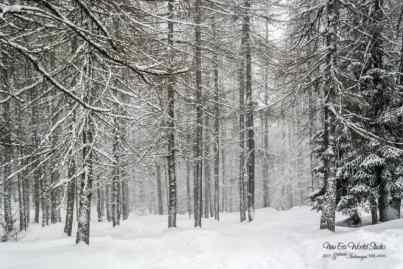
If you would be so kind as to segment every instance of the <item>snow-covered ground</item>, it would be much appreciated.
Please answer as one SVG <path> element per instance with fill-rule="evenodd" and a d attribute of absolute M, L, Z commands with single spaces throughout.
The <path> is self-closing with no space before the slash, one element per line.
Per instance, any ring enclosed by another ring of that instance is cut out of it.
<path fill-rule="evenodd" d="M 318 230 L 319 216 L 307 207 L 300 207 L 285 211 L 278 211 L 271 209 L 261 209 L 256 211 L 256 222 L 239 224 L 237 213 L 224 215 L 221 222 L 217 223 L 213 220 L 203 220 L 203 229 L 194 229 L 192 220 L 185 216 L 178 216 L 178 229 L 166 229 L 166 216 L 133 216 L 119 227 L 114 229 L 109 223 L 96 223 L 92 226 L 90 246 L 74 244 L 74 238 L 67 238 L 63 233 L 63 224 L 58 224 L 43 228 L 33 225 L 27 234 L 21 235 L 20 242 L 0 243 L 0 269 L 7 269 L 134 269 L 323 269 L 331 268 L 344 269 L 378 269 L 403 269 L 403 219 L 373 226 L 368 226 L 357 229 L 338 227 L 337 232 L 333 233 Z M 351 250 L 350 242 L 365 244 L 366 243 L 376 242 L 379 248 L 383 244 L 384 249 L 370 250 Z M 325 249 L 326 242 L 340 246 L 338 250 Z M 346 254 L 347 256 L 335 256 L 338 254 Z"/>

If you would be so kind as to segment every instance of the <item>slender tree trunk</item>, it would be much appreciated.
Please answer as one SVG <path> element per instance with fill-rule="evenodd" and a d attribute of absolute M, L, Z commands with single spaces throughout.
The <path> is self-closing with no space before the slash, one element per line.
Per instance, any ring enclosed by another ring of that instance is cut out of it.
<path fill-rule="evenodd" d="M 112 221 L 113 227 L 120 225 L 120 219 L 121 199 L 120 195 L 121 185 L 121 178 L 120 165 L 121 167 L 119 151 L 120 139 L 120 128 L 119 124 L 118 119 L 114 118 L 114 136 L 113 149 L 112 149 L 115 162 L 115 165 L 113 169 L 112 190 Z"/>
<path fill-rule="evenodd" d="M 269 148 L 269 129 L 268 116 L 268 112 L 265 110 L 262 115 L 263 119 L 262 118 L 263 134 L 263 163 L 262 167 L 263 187 L 263 207 L 270 207 L 269 186 L 270 182 L 269 181 L 269 154 L 268 156 Z M 264 71 L 264 102 L 265 106 L 268 106 L 269 98 L 268 75 L 268 68 L 269 67 L 265 66 Z M 269 28 L 269 23 L 267 19 L 265 22 L 265 39 L 268 44 L 269 38 L 269 34 L 268 36 Z M 267 15 L 268 13 L 268 7 L 269 3 L 267 1 Z"/>
<path fill-rule="evenodd" d="M 25 193 L 26 189 L 25 188 L 26 174 L 23 170 L 18 176 L 17 181 L 18 202 L 19 212 L 19 230 L 22 231 L 27 229 L 26 216 L 25 202 L 24 200 L 27 195 Z M 15 104 L 15 112 L 17 116 L 17 121 L 16 123 L 18 136 L 20 141 L 20 145 L 18 149 L 18 157 L 23 159 L 24 155 L 24 146 L 21 142 L 24 141 L 24 130 L 22 124 L 22 115 L 21 106 L 18 101 Z M 18 162 L 21 169 L 26 163 L 26 161 L 22 160 Z"/>
<path fill-rule="evenodd" d="M 12 132 L 11 109 L 11 100 L 2 104 L 3 110 L 4 129 L 3 140 L 4 145 L 3 147 L 4 153 L 3 157 L 4 161 L 3 167 L 3 180 L 2 184 L 3 190 L 2 197 L 3 195 L 3 210 L 4 222 L 5 238 L 7 241 L 9 233 L 14 230 L 13 223 L 11 201 L 11 182 L 9 178 L 11 174 L 11 163 L 13 151 L 11 137 Z M 10 88 L 6 84 L 5 90 L 10 92 Z M 7 79 L 7 75 L 5 70 L 2 75 Z"/>
<path fill-rule="evenodd" d="M 191 167 L 191 162 L 188 160 L 186 160 L 186 196 L 187 212 L 189 216 L 190 217 L 192 213 L 191 202 L 191 192 L 190 181 Z M 190 139 L 189 140 L 190 142 Z"/>
<path fill-rule="evenodd" d="M 104 213 L 104 199 L 103 186 L 101 185 L 99 176 L 98 175 L 97 182 L 97 216 L 98 222 L 102 222 L 103 221 Z"/>
<path fill-rule="evenodd" d="M 41 168 L 37 167 L 39 163 L 38 157 L 32 157 L 35 158 L 34 162 L 32 166 L 35 169 L 33 173 L 33 192 L 34 214 L 34 222 L 39 224 L 40 210 L 40 186 Z M 38 107 L 35 103 L 32 105 L 31 118 L 32 137 L 33 151 L 37 150 L 39 146 L 40 140 L 38 132 L 39 114 Z M 30 101 L 32 102 L 36 101 L 37 97 L 38 97 L 36 88 L 31 91 Z"/>
<path fill-rule="evenodd" d="M 376 201 L 376 197 L 374 195 L 370 195 L 369 201 L 370 203 L 370 208 L 372 224 L 377 224 L 378 222 L 378 214 L 377 212 L 378 206 Z"/>
<path fill-rule="evenodd" d="M 246 69 L 245 73 L 246 81 L 245 89 L 246 105 L 247 105 L 246 112 L 246 116 L 247 146 L 246 162 L 248 179 L 247 182 L 247 197 L 248 221 L 253 221 L 254 217 L 255 184 L 255 152 L 254 129 L 254 106 L 252 91 L 252 70 L 250 36 L 250 19 L 249 10 L 251 6 L 250 0 L 245 0 L 244 4 L 245 12 L 242 29 L 244 41 L 244 52 Z"/>
<path fill-rule="evenodd" d="M 220 161 L 220 102 L 219 79 L 219 70 L 218 55 L 216 51 L 213 56 L 214 74 L 214 90 L 215 94 L 214 117 L 214 141 L 215 139 L 214 146 L 214 218 L 219 221 L 220 215 L 220 187 L 219 183 Z M 217 43 L 217 34 L 216 15 L 214 14 L 212 17 L 213 40 Z"/>
<path fill-rule="evenodd" d="M 90 111 L 84 111 L 87 113 L 82 132 L 82 142 L 83 146 L 82 151 L 82 156 L 83 170 L 78 185 L 78 199 L 77 206 L 78 210 L 77 225 L 76 244 L 80 243 L 81 241 L 88 245 L 90 241 L 91 206 L 93 175 L 93 146 L 95 129 L 93 115 L 94 112 Z M 85 94 L 84 101 L 91 104 L 96 96 L 95 87 L 92 83 L 94 64 L 93 56 L 89 54 L 88 56 L 86 66 L 83 71 L 88 81 L 84 78 L 82 83 L 84 83 L 87 92 Z"/>
<path fill-rule="evenodd" d="M 244 90 L 245 86 L 244 75 L 244 62 L 245 61 L 241 60 L 238 77 L 239 75 L 239 104 L 240 102 L 239 108 L 240 112 L 239 113 L 239 132 L 240 138 L 239 143 L 240 141 L 239 172 L 239 191 L 240 199 L 240 221 L 242 222 L 246 220 L 246 205 L 247 201 L 245 184 L 246 186 L 245 173 L 245 94 Z M 243 48 L 243 41 L 241 46 Z"/>
<path fill-rule="evenodd" d="M 225 150 L 223 145 L 221 148 L 221 163 L 222 161 L 221 170 L 222 174 L 221 189 L 222 193 L 221 210 L 223 212 L 227 212 L 229 211 L 228 204 L 228 186 L 229 188 L 226 178 L 226 165 Z"/>
<path fill-rule="evenodd" d="M 157 162 L 156 165 L 156 179 L 157 191 L 158 209 L 158 213 L 159 215 L 163 215 L 163 202 L 162 185 L 161 172 L 161 168 L 159 164 Z"/>
<path fill-rule="evenodd" d="M 107 221 L 110 222 L 112 221 L 112 217 L 111 194 L 111 188 L 110 184 L 107 184 L 105 187 L 105 197 L 106 213 Z"/>
<path fill-rule="evenodd" d="M 74 215 L 74 209 L 76 190 L 76 178 L 74 177 L 76 172 L 76 166 L 74 158 L 74 156 L 69 157 L 68 168 L 68 178 L 70 179 L 68 183 L 67 184 L 67 197 L 66 214 L 64 232 L 69 236 L 71 236 L 72 232 L 72 227 Z"/>
<path fill-rule="evenodd" d="M 175 82 L 173 74 L 168 77 L 168 145 L 168 213 L 168 227 L 176 227 L 177 201 L 176 172 L 175 141 L 175 91 L 174 86 Z M 174 0 L 169 0 L 168 3 L 168 36 L 169 66 L 172 71 L 174 57 L 174 53 L 173 49 L 174 41 L 173 43 L 174 25 L 173 21 L 174 17 Z"/>
<path fill-rule="evenodd" d="M 202 166 L 203 168 L 202 159 L 202 142 L 203 132 L 202 121 L 203 117 L 202 106 L 202 82 L 201 49 L 201 29 L 200 25 L 201 21 L 201 0 L 195 0 L 195 41 L 196 45 L 195 50 L 195 64 L 196 72 L 195 76 L 196 86 L 196 128 L 194 148 L 194 157 L 195 161 L 194 170 L 195 168 L 194 177 L 194 221 L 195 219 L 194 227 L 201 227 L 202 207 Z"/>
<path fill-rule="evenodd" d="M 49 225 L 50 212 L 50 206 L 49 204 L 50 200 L 49 193 L 48 174 L 49 173 L 45 172 L 40 180 L 41 200 L 42 221 L 41 225 L 44 227 L 48 225 Z"/>
<path fill-rule="evenodd" d="M 209 116 L 205 114 L 204 117 L 205 121 L 204 126 L 206 130 L 204 139 L 204 216 L 206 219 L 209 218 L 210 214 L 211 192 L 211 181 L 210 160 L 210 147 L 209 142 L 210 144 L 210 140 L 209 131 L 208 133 L 210 123 L 209 122 Z"/>
<path fill-rule="evenodd" d="M 82 136 L 84 148 L 83 149 L 83 165 L 84 171 L 81 177 L 79 187 L 78 217 L 78 225 L 76 239 L 77 244 L 82 241 L 89 245 L 90 235 L 90 225 L 91 207 L 92 185 L 93 170 L 92 172 L 93 159 L 91 146 L 93 142 L 93 125 L 91 115 L 91 113 L 89 113 L 84 129 Z"/>
<path fill-rule="evenodd" d="M 52 166 L 51 177 L 51 182 L 50 199 L 51 207 L 50 211 L 51 215 L 50 217 L 52 225 L 60 221 L 60 187 L 52 187 L 59 182 L 60 175 L 59 174 L 57 165 L 56 164 Z M 56 104 L 50 104 L 52 108 L 52 118 L 51 122 L 52 126 L 56 125 L 59 119 L 57 110 L 59 109 L 59 102 L 56 101 Z M 59 129 L 61 128 L 56 128 L 51 138 L 51 143 L 53 148 L 57 148 L 57 142 L 59 134 Z"/>

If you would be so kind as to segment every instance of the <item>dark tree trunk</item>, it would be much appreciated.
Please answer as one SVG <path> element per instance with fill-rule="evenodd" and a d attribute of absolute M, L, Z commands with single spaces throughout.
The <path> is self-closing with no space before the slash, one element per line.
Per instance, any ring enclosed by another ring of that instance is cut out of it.
<path fill-rule="evenodd" d="M 161 169 L 160 165 L 157 162 L 155 166 L 156 168 L 156 177 L 157 193 L 158 209 L 158 213 L 159 215 L 163 215 L 163 201 L 162 186 Z"/>
<path fill-rule="evenodd" d="M 338 9 L 339 3 L 335 0 L 328 0 L 326 7 L 327 13 L 327 20 L 326 45 L 328 52 L 326 56 L 326 67 L 324 71 L 325 86 L 324 99 L 324 133 L 323 138 L 325 151 L 322 155 L 324 165 L 326 190 L 324 206 L 322 213 L 321 224 L 321 228 L 325 228 L 331 231 L 335 232 L 335 220 L 336 198 L 336 159 L 334 142 L 335 144 L 335 127 L 336 121 L 335 117 L 329 107 L 334 103 L 335 93 L 336 95 L 335 83 L 333 80 L 331 72 L 331 68 L 336 68 L 336 56 L 338 40 L 337 34 L 338 30 L 337 27 L 339 18 Z"/>
<path fill-rule="evenodd" d="M 245 148 L 245 93 L 244 68 L 244 61 L 241 59 L 238 77 L 239 81 L 239 111 L 240 109 L 239 116 L 239 133 L 240 137 L 239 144 L 240 142 L 239 171 L 239 181 L 240 217 L 240 221 L 242 222 L 246 220 L 246 206 L 247 201 L 246 192 L 245 167 L 245 153 L 246 155 Z M 244 39 L 242 39 L 242 46 L 243 48 Z"/>
<path fill-rule="evenodd" d="M 209 218 L 210 216 L 211 190 L 211 179 L 210 158 L 210 136 L 207 130 L 210 128 L 209 117 L 206 113 L 204 116 L 205 120 L 204 127 L 206 129 L 204 140 L 204 218 Z"/>
<path fill-rule="evenodd" d="M 11 144 L 12 125 L 11 118 L 11 105 L 11 101 L 7 101 L 2 105 L 3 111 L 4 129 L 3 140 L 3 158 L 4 162 L 3 167 L 3 180 L 2 184 L 3 190 L 2 197 L 3 195 L 3 212 L 4 222 L 5 238 L 7 241 L 9 235 L 13 230 L 13 223 L 11 201 L 11 182 L 9 178 L 11 174 L 11 163 L 13 151 Z M 7 76 L 6 71 L 2 71 L 2 75 L 4 75 L 4 80 L 7 80 Z M 10 89 L 7 84 L 3 89 L 10 92 Z"/>
<path fill-rule="evenodd" d="M 174 86 L 175 82 L 173 74 L 168 77 L 168 83 L 167 87 L 168 95 L 168 153 L 167 161 L 168 167 L 168 227 L 176 227 L 177 201 L 176 173 L 175 140 L 175 91 Z M 173 67 L 174 56 L 173 47 L 174 21 L 173 23 L 174 15 L 174 0 L 169 0 L 168 3 L 168 38 L 169 62 L 170 72 Z"/>
<path fill-rule="evenodd" d="M 114 126 L 113 150 L 112 148 L 115 164 L 113 169 L 112 188 L 112 221 L 113 227 L 120 225 L 120 219 L 121 199 L 120 194 L 121 186 L 120 159 L 119 151 L 120 139 L 120 131 L 118 119 L 115 119 Z"/>
<path fill-rule="evenodd" d="M 188 160 L 186 160 L 186 196 L 187 206 L 187 210 L 189 217 L 190 217 L 192 213 L 191 202 L 191 190 L 190 183 L 191 177 L 190 179 L 191 169 L 191 162 Z M 190 139 L 189 140 L 190 142 Z"/>
<path fill-rule="evenodd" d="M 203 168 L 202 159 L 202 142 L 203 132 L 202 121 L 203 117 L 202 106 L 202 83 L 201 50 L 201 29 L 200 25 L 201 21 L 201 0 L 196 0 L 195 5 L 195 40 L 196 44 L 195 51 L 195 64 L 196 72 L 195 76 L 196 86 L 196 129 L 194 147 L 194 157 L 195 161 L 194 170 L 195 168 L 194 177 L 194 221 L 195 219 L 194 227 L 201 227 L 201 221 L 203 208 L 202 207 L 202 166 Z"/>
<path fill-rule="evenodd" d="M 245 118 L 247 139 L 246 143 L 247 149 L 246 155 L 247 177 L 247 199 L 248 221 L 253 221 L 254 217 L 255 183 L 255 152 L 254 129 L 254 106 L 252 91 L 252 62 L 251 55 L 250 32 L 250 19 L 249 10 L 251 6 L 250 0 L 245 0 L 244 5 L 246 14 L 244 16 L 242 30 L 244 40 L 243 45 L 246 69 L 245 74 L 246 85 L 245 89 L 246 105 L 246 116 Z"/>
<path fill-rule="evenodd" d="M 106 213 L 107 221 L 110 222 L 112 221 L 112 217 L 111 202 L 111 188 L 110 184 L 107 184 L 105 188 L 105 197 Z"/>
<path fill-rule="evenodd" d="M 40 163 L 36 156 L 33 160 L 32 168 L 34 168 L 33 177 L 33 192 L 34 214 L 34 222 L 39 224 L 40 212 L 40 188 L 41 168 L 37 166 Z M 38 132 L 39 114 L 38 108 L 37 104 L 33 104 L 31 109 L 31 120 L 32 136 L 33 152 L 39 147 L 40 140 Z M 33 102 L 38 98 L 37 89 L 32 89 L 31 92 L 30 101 Z"/>
<path fill-rule="evenodd" d="M 122 218 L 123 220 L 127 220 L 129 216 L 130 210 L 129 201 L 129 184 L 127 179 L 125 178 L 124 178 L 121 184 L 122 190 Z"/>
<path fill-rule="evenodd" d="M 72 232 L 72 227 L 74 215 L 74 209 L 76 190 L 76 180 L 75 176 L 76 170 L 76 166 L 75 161 L 73 156 L 72 155 L 69 159 L 68 166 L 68 175 L 69 181 L 67 184 L 67 196 L 66 215 L 64 231 L 68 236 L 71 236 Z"/>
<path fill-rule="evenodd" d="M 98 222 L 102 222 L 104 217 L 104 196 L 104 190 L 102 185 L 101 184 L 99 177 L 97 179 L 97 212 Z"/>
<path fill-rule="evenodd" d="M 80 179 L 79 188 L 78 215 L 77 223 L 78 223 L 77 229 L 76 242 L 77 244 L 82 241 L 89 245 L 90 237 L 90 224 L 91 208 L 91 204 L 93 173 L 92 169 L 93 163 L 93 155 L 91 145 L 93 142 L 93 133 L 92 113 L 89 113 L 84 129 L 82 136 L 83 142 L 84 147 L 82 151 L 83 165 L 84 171 Z"/>
<path fill-rule="evenodd" d="M 373 196 L 375 195 L 370 195 L 369 201 L 370 203 L 370 208 L 372 224 L 377 224 L 378 222 L 378 214 L 377 209 L 378 211 L 378 206 L 376 201 L 376 197 Z"/>

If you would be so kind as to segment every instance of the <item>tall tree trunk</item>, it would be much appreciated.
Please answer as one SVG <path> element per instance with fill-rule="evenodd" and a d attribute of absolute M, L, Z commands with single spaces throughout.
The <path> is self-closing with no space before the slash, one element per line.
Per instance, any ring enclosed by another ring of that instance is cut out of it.
<path fill-rule="evenodd" d="M 214 117 L 214 141 L 215 139 L 214 146 L 214 218 L 219 221 L 220 215 L 220 188 L 219 181 L 220 175 L 219 177 L 220 167 L 220 102 L 219 79 L 219 70 L 218 55 L 215 51 L 213 56 L 214 74 L 214 90 L 215 94 Z M 212 17 L 213 40 L 217 43 L 217 34 L 216 15 L 214 14 Z"/>
<path fill-rule="evenodd" d="M 78 185 L 78 196 L 77 209 L 78 207 L 77 225 L 76 244 L 80 243 L 81 241 L 88 245 L 90 241 L 91 206 L 93 175 L 93 149 L 95 129 L 93 115 L 93 111 L 84 110 L 86 116 L 81 136 L 82 136 L 82 156 L 83 170 Z M 83 71 L 84 76 L 83 81 L 86 91 L 84 98 L 84 102 L 91 104 L 96 96 L 95 86 L 92 82 L 95 61 L 93 57 L 90 53 L 87 58 L 88 60 Z"/>
<path fill-rule="evenodd" d="M 83 170 L 84 170 L 80 179 L 79 188 L 78 216 L 78 223 L 76 239 L 77 244 L 82 241 L 89 245 L 90 235 L 90 224 L 91 208 L 91 204 L 93 173 L 93 159 L 92 147 L 93 139 L 93 125 L 91 116 L 90 112 L 87 118 L 82 136 L 84 146 L 82 151 L 83 165 Z"/>
<path fill-rule="evenodd" d="M 201 227 L 202 207 L 202 166 L 203 168 L 202 159 L 202 148 L 203 126 L 202 118 L 203 120 L 202 101 L 202 85 L 201 46 L 201 29 L 200 25 L 201 21 L 201 0 L 196 0 L 195 3 L 195 41 L 196 45 L 195 50 L 195 66 L 196 72 L 195 76 L 196 88 L 196 128 L 194 147 L 194 158 L 195 162 L 194 169 L 195 169 L 194 176 L 194 221 L 195 219 L 194 227 Z"/>
<path fill-rule="evenodd" d="M 57 164 L 52 161 L 53 165 L 51 171 L 51 180 L 50 201 L 51 205 L 50 214 L 51 223 L 54 224 L 60 221 L 60 191 L 60 187 L 53 187 L 59 182 L 60 176 L 58 169 Z M 56 98 L 55 104 L 50 103 L 52 113 L 51 120 L 51 125 L 54 126 L 56 125 L 59 119 L 59 114 L 58 110 L 60 106 L 60 104 Z M 53 133 L 51 137 L 51 144 L 53 148 L 57 148 L 58 137 L 60 132 L 60 128 L 56 128 Z"/>
<path fill-rule="evenodd" d="M 27 211 L 25 207 L 26 205 L 24 200 L 27 195 L 25 186 L 27 179 L 25 171 L 21 171 L 18 175 L 17 182 L 18 201 L 19 213 L 19 230 L 22 231 L 27 229 L 26 215 Z M 19 142 L 18 143 L 20 144 L 18 150 L 18 157 L 22 159 L 19 162 L 19 168 L 23 168 L 26 163 L 23 158 L 24 156 L 24 131 L 22 123 L 22 112 L 20 103 L 16 101 L 15 106 L 15 112 L 17 116 L 17 121 L 16 123 Z"/>
<path fill-rule="evenodd" d="M 268 108 L 262 113 L 263 120 L 262 118 L 263 134 L 263 163 L 262 167 L 263 187 L 263 207 L 270 207 L 269 184 L 270 184 L 269 175 L 269 154 L 268 156 L 269 148 L 269 131 L 268 112 Z M 266 107 L 269 105 L 269 98 L 268 75 L 268 68 L 266 63 L 264 70 L 264 103 Z M 269 39 L 269 22 L 267 19 L 265 22 L 265 40 L 268 45 Z M 266 14 L 269 15 L 269 1 L 266 4 Z"/>
<path fill-rule="evenodd" d="M 210 136 L 208 131 L 210 128 L 209 117 L 206 113 L 204 116 L 205 121 L 204 126 L 204 127 L 206 131 L 204 133 L 205 137 L 204 138 L 204 216 L 205 218 L 209 218 L 210 214 L 211 192 L 211 180 L 210 159 Z"/>
<path fill-rule="evenodd" d="M 247 105 L 246 112 L 247 147 L 246 161 L 248 181 L 247 188 L 247 193 L 248 221 L 253 221 L 254 217 L 255 184 L 255 151 L 254 128 L 254 106 L 252 91 L 252 62 L 251 55 L 250 32 L 250 19 L 249 10 L 251 6 L 250 0 L 245 0 L 244 4 L 245 12 L 242 29 L 244 41 L 244 52 L 246 69 L 245 73 L 246 81 L 245 89 L 246 105 Z"/>
<path fill-rule="evenodd" d="M 33 192 L 34 214 L 34 222 L 39 224 L 40 212 L 40 186 L 41 168 L 36 166 L 40 163 L 39 162 L 38 157 L 34 157 L 32 168 L 34 169 L 33 176 Z M 31 119 L 32 137 L 33 151 L 37 150 L 39 146 L 40 140 L 38 132 L 39 117 L 39 113 L 37 104 L 33 103 L 31 107 Z M 35 102 L 38 97 L 37 90 L 39 89 L 35 88 L 31 90 L 30 102 Z"/>
<path fill-rule="evenodd" d="M 172 74 L 168 77 L 168 122 L 168 180 L 168 227 L 176 227 L 177 201 L 176 173 L 175 140 L 175 91 L 174 86 L 175 82 L 174 77 Z M 169 67 L 171 72 L 173 67 L 174 55 L 173 47 L 174 21 L 173 23 L 174 15 L 174 0 L 169 0 L 168 3 L 168 39 Z"/>
<path fill-rule="evenodd" d="M 121 182 L 121 175 L 120 168 L 121 168 L 119 147 L 120 143 L 120 128 L 119 124 L 118 119 L 114 118 L 113 143 L 113 154 L 115 165 L 113 169 L 112 190 L 112 221 L 113 227 L 120 225 L 120 219 L 121 199 L 120 194 L 121 186 L 120 188 Z"/>
<path fill-rule="evenodd" d="M 239 182 L 240 218 L 241 223 L 246 220 L 246 205 L 247 201 L 246 192 L 245 167 L 245 154 L 246 156 L 245 147 L 245 91 L 244 68 L 244 62 L 242 58 L 240 61 L 240 66 L 238 71 L 239 87 L 239 133 L 240 137 L 239 144 L 240 142 L 239 171 Z M 242 49 L 244 45 L 244 39 L 242 39 L 242 43 L 241 48 Z"/>
<path fill-rule="evenodd" d="M 4 130 L 3 139 L 3 149 L 4 151 L 3 156 L 4 162 L 3 167 L 3 180 L 2 185 L 3 208 L 4 224 L 5 238 L 7 241 L 9 235 L 13 230 L 13 223 L 11 201 L 11 190 L 12 192 L 11 183 L 9 177 L 11 174 L 11 163 L 13 151 L 11 137 L 12 132 L 11 111 L 11 101 L 9 100 L 2 105 L 3 109 Z M 10 93 L 10 88 L 7 73 L 2 69 L 2 75 L 4 75 L 5 84 L 4 90 Z M 0 55 L 5 58 L 5 55 Z M 2 59 L 3 60 L 2 63 L 6 62 Z"/>
<path fill-rule="evenodd" d="M 222 193 L 221 210 L 223 212 L 227 212 L 229 211 L 228 204 L 228 186 L 229 188 L 226 178 L 226 165 L 225 150 L 223 145 L 221 148 L 221 163 L 222 161 L 221 170 L 222 174 L 221 189 Z"/>
<path fill-rule="evenodd" d="M 323 216 L 321 220 L 325 222 L 321 224 L 321 228 L 325 228 L 331 231 L 335 232 L 336 189 L 336 172 L 335 139 L 335 128 L 336 120 L 331 108 L 334 102 L 336 91 L 335 84 L 332 73 L 337 67 L 337 63 L 336 58 L 338 39 L 337 35 L 338 31 L 337 27 L 339 18 L 339 2 L 336 0 L 328 0 L 326 5 L 327 17 L 326 46 L 328 50 L 326 57 L 326 68 L 324 69 L 325 91 L 323 95 L 325 99 L 324 102 L 324 146 L 325 152 L 322 154 L 324 165 L 326 184 L 326 190 L 324 202 L 324 207 L 322 211 Z"/>

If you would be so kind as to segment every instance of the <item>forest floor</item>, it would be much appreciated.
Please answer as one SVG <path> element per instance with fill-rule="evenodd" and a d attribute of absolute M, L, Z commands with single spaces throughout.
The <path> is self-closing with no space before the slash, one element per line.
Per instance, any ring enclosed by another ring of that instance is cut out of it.
<path fill-rule="evenodd" d="M 307 207 L 298 207 L 287 211 L 277 211 L 273 209 L 260 209 L 256 211 L 256 220 L 252 223 L 239 223 L 238 213 L 224 214 L 220 223 L 213 220 L 203 220 L 203 229 L 192 228 L 193 220 L 185 216 L 178 216 L 178 228 L 167 230 L 166 225 L 166 216 L 132 216 L 118 228 L 112 228 L 110 223 L 96 223 L 92 226 L 90 246 L 74 244 L 74 238 L 67 238 L 63 233 L 63 224 L 56 224 L 42 229 L 39 225 L 31 227 L 29 232 L 20 236 L 19 242 L 0 243 L 0 269 L 179 269 L 326 269 L 330 268 L 345 269 L 378 269 L 403 269 L 403 219 L 377 225 L 358 228 L 337 227 L 336 234 L 318 229 L 319 215 Z M 372 250 L 366 249 L 352 250 L 349 242 L 360 243 L 363 249 L 366 243 L 376 242 L 378 247 L 386 247 L 382 249 Z M 326 242 L 339 246 L 339 250 L 325 249 Z"/>

